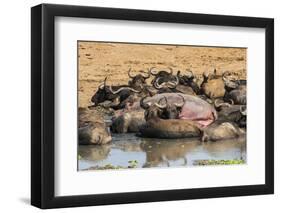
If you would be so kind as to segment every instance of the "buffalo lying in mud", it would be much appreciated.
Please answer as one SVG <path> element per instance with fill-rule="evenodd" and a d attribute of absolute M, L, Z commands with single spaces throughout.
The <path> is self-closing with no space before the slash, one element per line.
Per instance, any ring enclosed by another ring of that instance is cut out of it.
<path fill-rule="evenodd" d="M 92 96 L 91 101 L 94 104 L 91 106 L 95 106 L 100 105 L 104 107 L 110 107 L 114 109 L 119 109 L 124 107 L 125 102 L 124 102 L 131 94 L 136 93 L 140 93 L 140 91 L 134 89 L 127 86 L 128 85 L 116 86 L 107 86 L 106 83 L 107 78 L 105 78 L 104 82 L 99 86 L 97 92 Z"/>
<path fill-rule="evenodd" d="M 223 98 L 225 94 L 225 85 L 224 80 L 225 76 L 223 75 L 221 76 L 216 74 L 216 70 L 215 69 L 214 74 L 212 74 L 204 72 L 203 75 L 203 81 L 201 85 L 201 93 L 212 99 L 221 98 Z"/>
<path fill-rule="evenodd" d="M 99 118 L 99 119 L 93 117 L 92 113 L 93 113 L 91 110 L 83 108 L 79 108 L 79 127 L 78 131 L 79 143 L 81 145 L 87 145 L 96 144 L 94 145 L 105 144 L 110 143 L 112 139 L 109 131 L 108 128 L 103 120 L 104 119 Z"/>
<path fill-rule="evenodd" d="M 166 82 L 161 80 L 163 79 L 161 77 L 156 79 L 153 85 L 156 90 L 157 90 L 157 94 L 166 93 L 181 93 L 181 91 L 180 91 L 176 88 L 178 85 L 178 79 L 176 76 L 175 81 L 168 81 Z M 158 83 L 160 82 L 163 81 L 161 82 L 163 83 Z"/>
<path fill-rule="evenodd" d="M 228 72 L 226 72 L 225 71 L 223 81 L 224 79 L 226 92 L 224 98 L 224 100 L 227 102 L 233 102 L 234 104 L 241 105 L 246 105 L 246 97 L 247 89 L 246 85 L 247 81 L 245 80 L 237 80 L 231 79 L 231 74 Z M 230 75 L 230 79 L 229 77 Z"/>
<path fill-rule="evenodd" d="M 157 102 L 161 99 L 166 98 L 169 104 L 170 103 L 182 103 L 184 98 L 184 105 L 183 105 L 178 118 L 184 120 L 190 120 L 194 122 L 195 122 L 198 127 L 204 127 L 209 125 L 217 119 L 217 113 L 214 107 L 207 102 L 200 98 L 196 96 L 178 93 L 161 93 L 163 94 L 159 94 L 152 96 L 154 97 L 148 97 L 144 100 L 144 104 L 145 103 L 151 102 L 151 106 L 152 105 Z"/>
<path fill-rule="evenodd" d="M 142 87 L 146 84 L 146 80 L 150 77 L 150 71 L 149 69 L 147 73 L 143 71 L 140 71 L 142 72 L 136 75 L 132 75 L 131 71 L 131 67 L 128 72 L 128 75 L 130 79 L 128 83 L 130 87 L 135 88 L 133 89 L 140 90 L 144 88 Z"/>
<path fill-rule="evenodd" d="M 246 127 L 246 105 L 234 105 L 227 103 L 218 103 L 218 100 L 216 100 L 214 105 L 218 112 L 218 120 L 223 121 L 227 121 L 234 122 L 240 127 Z"/>
<path fill-rule="evenodd" d="M 147 96 L 146 95 L 152 96 L 154 93 L 151 89 L 151 87 L 147 85 L 146 81 L 150 76 L 151 75 L 150 73 L 152 68 L 147 70 L 149 71 L 147 72 L 145 72 L 141 70 L 139 74 L 135 75 L 132 75 L 131 71 L 131 67 L 128 72 L 128 75 L 130 79 L 128 83 L 129 86 L 134 89 L 138 91 L 142 91 L 141 92 L 140 96 L 141 95 Z"/>
<path fill-rule="evenodd" d="M 235 104 L 240 105 L 246 105 L 247 99 L 247 90 L 246 85 L 239 85 L 238 87 L 226 93 L 226 94 L 224 98 L 225 101 L 231 101 Z"/>
<path fill-rule="evenodd" d="M 179 70 L 177 73 L 177 76 L 179 80 L 179 84 L 177 88 L 177 89 L 181 91 L 181 88 L 185 88 L 183 87 L 179 88 L 180 85 L 185 86 L 192 89 L 192 91 L 188 90 L 187 92 L 183 91 L 182 92 L 186 94 L 191 94 L 193 93 L 198 94 L 200 93 L 200 89 L 198 85 L 195 81 L 195 79 L 194 75 L 192 71 L 186 71 L 188 72 L 184 75 L 181 75 L 181 73 Z"/>
<path fill-rule="evenodd" d="M 152 106 L 152 103 L 150 102 L 144 102 L 145 97 L 140 100 L 140 105 L 145 111 L 145 119 L 147 120 L 151 117 L 152 117 L 151 113 L 156 113 L 152 116 L 156 116 L 162 119 L 178 119 L 182 108 L 185 102 L 184 97 L 180 95 L 178 96 L 182 98 L 181 102 L 177 102 L 169 103 L 166 97 L 165 96 L 161 99 L 158 100 L 158 104 L 156 101 Z M 166 102 L 164 104 L 160 102 L 163 100 Z"/>
<path fill-rule="evenodd" d="M 158 106 L 158 103 L 154 103 L 148 102 L 144 103 L 143 99 L 141 105 L 145 110 L 145 115 L 146 123 L 140 127 L 139 136 L 143 137 L 156 138 L 180 138 L 199 137 L 201 130 L 197 127 L 196 123 L 190 120 L 170 119 L 163 119 L 159 117 L 163 113 L 163 109 L 166 106 Z M 165 99 L 165 97 L 162 98 Z"/>
<path fill-rule="evenodd" d="M 163 71 L 165 70 L 157 71 L 153 69 L 155 68 L 151 68 L 150 71 L 151 75 L 155 76 L 151 83 L 151 85 L 153 85 L 155 87 L 156 80 L 158 84 L 159 85 L 163 83 L 169 83 L 172 87 L 176 87 L 177 83 L 178 85 L 178 80 L 177 76 L 175 76 L 174 77 L 172 68 L 167 68 L 170 70 L 168 71 Z"/>
<path fill-rule="evenodd" d="M 201 139 L 201 141 L 205 142 L 208 141 L 217 141 L 229 139 L 233 139 L 238 138 L 242 136 L 245 136 L 245 130 L 242 129 L 237 126 L 237 124 L 230 122 L 216 121 L 204 129 L 203 132 Z"/>
<path fill-rule="evenodd" d="M 144 109 L 148 109 L 150 105 L 150 103 L 144 103 L 144 99 L 143 97 L 140 101 L 140 107 L 142 108 L 133 108 L 135 109 L 126 108 L 122 110 L 116 111 L 115 116 L 112 120 L 112 131 L 116 133 L 138 132 L 139 132 L 140 127 L 145 124 L 145 120 L 146 112 Z M 158 108 L 157 113 L 159 113 L 156 115 L 163 119 L 165 119 L 178 118 L 182 107 L 184 103 L 183 99 L 181 103 L 177 103 L 169 104 L 166 98 L 162 98 L 165 100 L 165 103 L 161 103 L 162 100 L 159 100 L 158 103 L 154 103 L 153 107 Z"/>
<path fill-rule="evenodd" d="M 112 124 L 111 128 L 114 133 L 134 133 L 139 132 L 140 126 L 144 125 L 145 123 L 144 114 L 144 110 L 139 110 L 135 111 L 127 111 L 120 113 L 116 118 L 115 116 L 112 120 Z"/>
<path fill-rule="evenodd" d="M 142 137 L 159 138 L 181 138 L 198 137 L 200 134 L 200 130 L 196 125 L 194 122 L 188 120 L 170 119 L 165 120 L 158 117 L 150 117 L 142 127 L 141 125 L 140 131 L 138 135 Z M 153 113 L 148 113 L 151 114 L 155 114 Z"/>

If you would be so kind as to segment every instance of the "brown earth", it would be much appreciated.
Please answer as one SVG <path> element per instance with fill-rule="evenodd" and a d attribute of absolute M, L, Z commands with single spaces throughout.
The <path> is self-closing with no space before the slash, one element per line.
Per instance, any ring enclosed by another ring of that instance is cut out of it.
<path fill-rule="evenodd" d="M 192 70 L 196 77 L 201 78 L 203 71 L 212 72 L 216 67 L 218 75 L 228 70 L 240 79 L 246 79 L 246 58 L 247 48 L 228 48 L 189 46 L 169 45 L 157 45 L 139 44 L 117 43 L 87 42 L 79 41 L 78 43 L 79 93 L 79 107 L 86 107 L 90 105 L 90 99 L 106 76 L 108 76 L 108 84 L 114 85 L 127 84 L 129 79 L 127 72 L 130 66 L 135 73 L 140 70 L 146 70 L 152 67 L 159 69 L 164 69 L 168 67 L 173 68 L 175 74 L 179 69 L 183 73 L 188 69 Z"/>

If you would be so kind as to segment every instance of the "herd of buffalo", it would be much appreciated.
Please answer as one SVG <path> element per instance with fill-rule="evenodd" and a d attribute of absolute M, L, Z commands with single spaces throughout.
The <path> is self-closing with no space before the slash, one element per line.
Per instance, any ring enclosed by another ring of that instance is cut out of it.
<path fill-rule="evenodd" d="M 217 141 L 227 139 L 234 139 L 246 135 L 246 80 L 237 79 L 233 73 L 225 72 L 218 74 L 216 69 L 211 73 L 204 72 L 201 77 L 195 77 L 193 73 L 189 70 L 184 73 L 177 71 L 175 74 L 171 68 L 164 70 L 159 70 L 151 68 L 146 71 L 141 71 L 133 75 L 130 68 L 128 72 L 129 80 L 127 85 L 108 85 L 106 77 L 91 99 L 92 105 L 87 108 L 79 108 L 79 144 L 104 144 L 112 142 L 111 133 L 135 133 L 138 137 L 153 138 L 166 138 L 170 139 L 198 137 L 203 141 Z M 111 110 L 112 114 L 110 118 L 110 122 L 105 122 L 105 119 L 96 119 L 94 114 L 97 107 Z M 152 78 L 151 82 L 147 81 Z"/>

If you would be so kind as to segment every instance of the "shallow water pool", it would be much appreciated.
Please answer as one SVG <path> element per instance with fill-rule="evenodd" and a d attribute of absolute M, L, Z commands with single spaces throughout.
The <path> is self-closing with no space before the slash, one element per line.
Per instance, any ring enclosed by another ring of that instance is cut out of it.
<path fill-rule="evenodd" d="M 78 148 L 78 153 L 79 157 L 78 162 L 78 170 L 85 170 L 98 167 L 102 167 L 109 165 L 116 167 L 129 167 L 132 161 L 134 162 L 134 168 L 163 167 L 171 167 L 194 166 L 196 161 L 201 160 L 242 160 L 246 161 L 246 138 L 242 138 L 238 139 L 204 143 L 197 139 L 164 139 L 140 138 L 135 136 L 135 134 L 112 134 L 113 139 L 111 144 L 98 146 L 99 145 L 94 145 L 86 146 L 81 144 Z"/>

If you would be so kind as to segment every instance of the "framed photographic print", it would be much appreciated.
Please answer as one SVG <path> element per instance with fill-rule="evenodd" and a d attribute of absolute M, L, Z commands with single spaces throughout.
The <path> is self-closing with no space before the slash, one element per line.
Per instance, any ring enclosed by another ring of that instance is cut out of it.
<path fill-rule="evenodd" d="M 269 18 L 244 17 L 170 12 L 43 4 L 31 8 L 32 107 L 31 204 L 41 208 L 51 208 L 144 202 L 266 194 L 273 194 L 274 188 L 274 20 Z"/>

